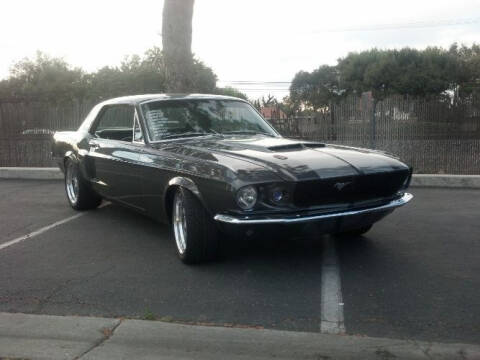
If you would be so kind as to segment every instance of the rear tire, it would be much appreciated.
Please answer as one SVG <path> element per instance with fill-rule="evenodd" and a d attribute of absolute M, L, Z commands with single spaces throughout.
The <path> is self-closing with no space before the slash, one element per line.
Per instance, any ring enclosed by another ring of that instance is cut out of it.
<path fill-rule="evenodd" d="M 71 207 L 76 210 L 87 210 L 97 208 L 100 204 L 102 200 L 100 196 L 93 191 L 89 185 L 83 178 L 79 170 L 77 163 L 70 159 L 65 160 L 65 188 L 68 201 Z"/>
<path fill-rule="evenodd" d="M 370 224 L 357 229 L 341 232 L 334 234 L 337 236 L 360 236 L 364 234 L 370 230 L 373 226 L 373 224 Z"/>
<path fill-rule="evenodd" d="M 219 252 L 219 232 L 213 220 L 199 200 L 195 195 L 185 188 L 178 188 L 175 193 L 173 201 L 172 214 L 172 227 L 178 256 L 184 263 L 189 264 L 199 263 L 216 259 Z"/>

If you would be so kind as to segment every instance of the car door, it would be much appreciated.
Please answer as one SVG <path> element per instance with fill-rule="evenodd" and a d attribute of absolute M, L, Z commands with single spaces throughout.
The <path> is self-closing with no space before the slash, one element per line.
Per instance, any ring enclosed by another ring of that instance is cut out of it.
<path fill-rule="evenodd" d="M 139 152 L 144 145 L 141 130 L 135 129 L 136 115 L 134 105 L 124 104 L 106 106 L 100 113 L 97 120 L 93 123 L 90 135 L 88 156 L 90 165 L 93 171 L 92 177 L 92 185 L 96 191 L 105 197 L 131 206 L 140 210 L 144 210 L 142 203 L 142 185 L 141 166 L 139 162 Z"/>

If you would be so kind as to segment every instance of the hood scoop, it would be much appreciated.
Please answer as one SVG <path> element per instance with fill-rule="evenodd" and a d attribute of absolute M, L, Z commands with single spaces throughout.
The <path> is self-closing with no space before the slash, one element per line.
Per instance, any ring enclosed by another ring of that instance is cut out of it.
<path fill-rule="evenodd" d="M 292 144 L 280 145 L 268 147 L 267 149 L 271 151 L 278 152 L 284 152 L 302 150 L 308 148 L 316 148 L 325 147 L 325 144 L 321 143 L 294 143 Z"/>
<path fill-rule="evenodd" d="M 326 146 L 325 143 L 311 142 L 309 143 L 304 143 L 303 145 L 307 148 L 322 148 Z"/>

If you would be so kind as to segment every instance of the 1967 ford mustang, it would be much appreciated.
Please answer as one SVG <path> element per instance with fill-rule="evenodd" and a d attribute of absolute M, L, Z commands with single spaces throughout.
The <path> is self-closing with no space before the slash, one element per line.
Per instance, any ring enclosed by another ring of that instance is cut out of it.
<path fill-rule="evenodd" d="M 171 223 L 178 254 L 182 262 L 193 263 L 213 259 L 217 255 L 222 233 L 252 231 L 259 227 L 312 224 L 319 234 L 362 234 L 368 231 L 374 223 L 411 199 L 412 195 L 406 192 L 411 176 L 411 169 L 395 158 L 381 152 L 284 138 L 247 102 L 237 98 L 212 95 L 157 95 L 127 96 L 109 100 L 96 105 L 76 132 L 58 132 L 54 134 L 53 155 L 64 172 L 67 198 L 71 206 L 77 210 L 93 209 L 98 206 L 103 198 L 123 204 L 164 222 Z"/>

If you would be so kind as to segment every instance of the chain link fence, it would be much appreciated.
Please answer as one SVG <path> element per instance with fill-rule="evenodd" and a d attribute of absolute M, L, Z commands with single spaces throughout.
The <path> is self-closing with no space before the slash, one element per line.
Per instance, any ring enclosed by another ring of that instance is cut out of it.
<path fill-rule="evenodd" d="M 396 96 L 388 98 L 374 105 L 374 101 L 367 94 L 361 97 L 351 97 L 318 112 L 314 116 L 283 119 L 271 119 L 270 121 L 284 136 L 366 148 L 374 148 L 394 154 L 413 167 L 415 173 L 480 174 L 480 97 L 470 99 L 456 105 L 444 99 L 412 99 Z"/>
<path fill-rule="evenodd" d="M 91 109 L 99 101 L 95 100 L 80 100 L 74 99 L 58 103 L 37 100 L 0 100 L 0 166 L 7 166 L 18 167 L 22 166 L 31 167 L 47 167 L 56 165 L 51 158 L 51 146 L 52 136 L 55 131 L 70 130 L 76 130 Z"/>
<path fill-rule="evenodd" d="M 480 97 L 472 97 L 456 105 L 444 99 L 414 99 L 395 96 L 376 103 L 366 94 L 361 97 L 350 97 L 337 104 L 320 110 L 314 116 L 283 119 L 270 119 L 270 121 L 284 136 L 366 148 L 372 147 L 394 154 L 413 167 L 416 173 L 480 174 Z M 56 166 L 51 158 L 51 135 L 56 131 L 77 129 L 89 111 L 98 100 L 82 100 L 74 99 L 60 103 L 42 101 L 12 100 L 0 100 L 0 166 Z"/>

